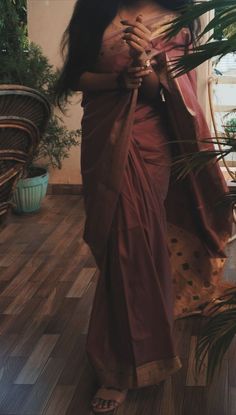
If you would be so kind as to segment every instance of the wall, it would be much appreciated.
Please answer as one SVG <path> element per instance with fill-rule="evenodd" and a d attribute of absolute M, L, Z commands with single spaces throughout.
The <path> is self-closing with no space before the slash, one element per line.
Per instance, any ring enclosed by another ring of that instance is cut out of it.
<path fill-rule="evenodd" d="M 59 46 L 62 34 L 66 27 L 71 16 L 75 0 L 28 0 L 28 21 L 29 35 L 30 39 L 41 46 L 45 55 L 49 58 L 50 62 L 57 67 L 60 67 L 61 61 L 59 50 Z M 75 147 L 71 150 L 69 159 L 64 159 L 62 170 L 58 170 L 50 169 L 50 183 L 57 184 L 82 184 L 80 169 L 80 147 Z M 206 87 L 206 80 L 208 76 L 209 69 L 208 64 L 203 64 L 198 71 L 198 89 L 199 99 L 206 115 L 209 121 L 207 90 Z M 79 128 L 82 113 L 81 108 L 78 102 L 78 95 L 73 99 L 73 103 L 68 108 L 68 117 L 66 121 L 68 128 Z"/>

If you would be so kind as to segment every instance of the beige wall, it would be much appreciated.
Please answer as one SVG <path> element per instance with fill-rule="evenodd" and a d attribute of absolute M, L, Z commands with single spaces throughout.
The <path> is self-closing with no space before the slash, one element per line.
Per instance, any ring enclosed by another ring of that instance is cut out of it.
<path fill-rule="evenodd" d="M 59 46 L 62 34 L 66 27 L 71 16 L 75 0 L 28 0 L 28 23 L 30 39 L 41 46 L 45 55 L 49 58 L 50 62 L 57 67 L 60 67 L 61 61 L 59 50 Z M 80 147 L 75 147 L 71 150 L 69 159 L 64 159 L 62 170 L 55 170 L 50 167 L 50 183 L 77 184 L 81 183 L 80 164 Z M 206 85 L 206 81 L 208 74 L 208 64 L 203 64 L 198 71 L 198 87 L 199 99 L 206 115 L 208 116 L 208 102 Z M 68 108 L 68 117 L 66 121 L 68 128 L 79 128 L 82 114 L 80 105 L 77 103 L 78 99 L 77 95 L 73 101 L 73 105 Z"/>

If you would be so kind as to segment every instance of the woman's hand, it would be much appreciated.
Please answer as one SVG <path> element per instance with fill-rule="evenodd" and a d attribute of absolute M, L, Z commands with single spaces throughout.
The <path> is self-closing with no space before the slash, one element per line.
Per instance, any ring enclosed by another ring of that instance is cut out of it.
<path fill-rule="evenodd" d="M 127 20 L 122 20 L 121 23 L 128 26 L 124 31 L 124 35 L 123 38 L 135 52 L 135 54 L 137 57 L 146 53 L 148 49 L 150 49 L 151 40 L 151 36 L 152 32 L 142 23 L 142 17 L 138 15 L 136 19 L 133 23 Z"/>
<path fill-rule="evenodd" d="M 142 84 L 143 80 L 143 78 L 149 75 L 153 72 L 151 69 L 145 69 L 145 68 L 141 66 L 137 66 L 135 67 L 129 67 L 121 73 L 118 77 L 118 82 L 120 87 L 129 90 L 140 88 Z"/>

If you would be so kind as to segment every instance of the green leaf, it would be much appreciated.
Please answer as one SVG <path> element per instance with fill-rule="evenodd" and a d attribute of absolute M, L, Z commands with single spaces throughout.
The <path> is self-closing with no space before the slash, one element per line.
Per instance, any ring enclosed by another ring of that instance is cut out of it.
<path fill-rule="evenodd" d="M 166 30 L 165 38 L 168 40 L 174 36 L 176 36 L 181 29 L 193 23 L 193 21 L 208 12 L 215 9 L 218 12 L 208 25 L 203 29 L 199 35 L 199 40 L 209 32 L 208 42 L 192 47 L 187 55 L 179 58 L 174 62 L 174 66 L 171 70 L 175 77 L 180 76 L 189 71 L 195 68 L 209 59 L 218 56 L 221 58 L 227 54 L 236 51 L 236 30 L 229 30 L 236 21 L 236 5 L 235 0 L 210 0 L 208 1 L 200 1 L 186 6 L 183 10 L 182 14 L 173 20 L 173 25 Z M 212 37 L 211 30 L 221 27 L 227 34 L 228 39 L 209 42 Z"/>

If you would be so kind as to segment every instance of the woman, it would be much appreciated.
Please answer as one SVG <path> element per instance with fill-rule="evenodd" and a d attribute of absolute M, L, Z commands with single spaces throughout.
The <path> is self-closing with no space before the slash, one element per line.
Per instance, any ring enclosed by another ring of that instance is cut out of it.
<path fill-rule="evenodd" d="M 203 144 L 200 140 L 210 134 L 196 96 L 195 71 L 173 80 L 167 68 L 173 58 L 186 52 L 194 38 L 193 28 L 183 29 L 175 38 L 167 42 L 162 35 L 163 23 L 171 22 L 177 14 L 176 7 L 185 4 L 188 0 L 81 0 L 76 3 L 73 15 L 64 37 L 64 47 L 68 47 L 66 60 L 58 83 L 57 92 L 58 101 L 66 99 L 71 91 L 83 91 L 82 105 L 84 110 L 82 124 L 81 167 L 83 183 L 86 220 L 83 238 L 90 247 L 98 266 L 99 276 L 89 327 L 86 347 L 87 354 L 101 385 L 92 402 L 93 412 L 106 412 L 112 410 L 124 401 L 128 389 L 157 384 L 182 368 L 173 337 L 173 319 L 201 312 L 202 306 L 221 294 L 228 285 L 220 280 L 226 255 L 223 248 L 231 234 L 232 216 L 230 206 L 215 204 L 228 191 L 218 165 L 210 164 L 197 175 L 190 173 L 185 180 L 176 181 L 175 175 L 170 173 L 173 156 L 186 152 L 212 149 L 212 145 Z"/>

